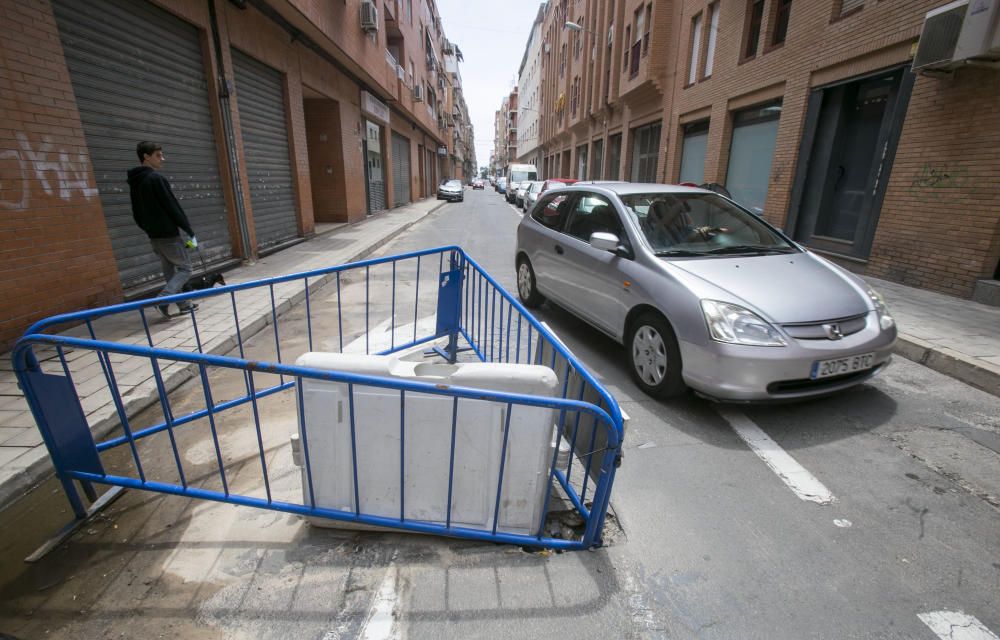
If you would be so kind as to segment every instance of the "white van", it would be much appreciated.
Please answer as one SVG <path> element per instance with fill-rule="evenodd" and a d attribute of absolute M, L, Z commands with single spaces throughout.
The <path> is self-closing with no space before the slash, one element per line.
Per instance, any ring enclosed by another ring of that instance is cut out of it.
<path fill-rule="evenodd" d="M 506 197 L 508 202 L 513 202 L 517 187 L 522 181 L 534 181 L 538 179 L 536 165 L 526 164 L 512 164 L 508 166 L 506 174 L 507 180 L 507 184 Z"/>

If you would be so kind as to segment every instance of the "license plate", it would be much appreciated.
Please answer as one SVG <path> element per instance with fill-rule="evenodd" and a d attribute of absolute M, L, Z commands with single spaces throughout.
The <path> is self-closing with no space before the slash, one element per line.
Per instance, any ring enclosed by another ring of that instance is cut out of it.
<path fill-rule="evenodd" d="M 847 374 L 872 368 L 874 364 L 875 353 L 868 353 L 851 356 L 818 361 L 814 362 L 810 376 L 811 379 L 816 379 Z"/>

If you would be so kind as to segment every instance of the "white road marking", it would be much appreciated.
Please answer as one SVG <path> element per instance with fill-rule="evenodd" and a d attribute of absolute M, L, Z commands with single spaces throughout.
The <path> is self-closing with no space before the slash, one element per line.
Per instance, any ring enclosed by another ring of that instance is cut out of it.
<path fill-rule="evenodd" d="M 366 620 L 360 631 L 359 637 L 365 640 L 396 640 L 400 638 L 400 630 L 396 624 L 395 613 L 398 597 L 396 586 L 398 575 L 398 571 L 394 561 L 390 563 L 379 589 L 374 598 Z"/>
<path fill-rule="evenodd" d="M 935 634 L 944 640 L 1000 640 L 1000 639 L 976 618 L 960 611 L 936 611 L 917 615 Z"/>
<path fill-rule="evenodd" d="M 837 527 L 844 528 L 848 528 L 852 527 L 852 523 L 850 520 L 842 519 L 836 519 L 832 521 Z"/>
<path fill-rule="evenodd" d="M 815 502 L 822 505 L 828 505 L 835 501 L 833 494 L 817 479 L 786 452 L 743 413 L 729 408 L 719 408 L 718 412 L 733 428 L 737 434 L 783 481 L 791 490 L 803 500 Z"/>

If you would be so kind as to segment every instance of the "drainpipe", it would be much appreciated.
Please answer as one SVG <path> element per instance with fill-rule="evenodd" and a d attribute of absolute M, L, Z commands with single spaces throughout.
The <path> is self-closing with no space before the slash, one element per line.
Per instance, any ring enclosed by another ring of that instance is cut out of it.
<path fill-rule="evenodd" d="M 236 218 L 245 260 L 249 262 L 253 262 L 253 249 L 250 244 L 250 238 L 247 222 L 247 214 L 244 199 L 244 190 L 240 176 L 240 168 L 237 144 L 231 113 L 230 104 L 231 84 L 225 76 L 222 52 L 222 47 L 215 7 L 215 0 L 208 0 L 211 28 L 217 67 L 219 100 L 224 132 L 226 138 L 227 152 L 231 181 L 235 197 Z"/>

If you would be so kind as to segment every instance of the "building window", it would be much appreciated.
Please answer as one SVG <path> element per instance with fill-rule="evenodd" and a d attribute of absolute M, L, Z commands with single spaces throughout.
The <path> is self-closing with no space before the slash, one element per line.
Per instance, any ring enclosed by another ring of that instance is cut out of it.
<path fill-rule="evenodd" d="M 565 67 L 566 61 L 566 44 L 564 43 L 561 47 L 560 59 L 559 76 L 560 78 L 564 76 Z"/>
<path fill-rule="evenodd" d="M 661 128 L 660 122 L 634 129 L 632 134 L 633 146 L 632 166 L 631 170 L 632 182 L 651 183 L 656 181 L 657 166 Z"/>
<path fill-rule="evenodd" d="M 774 5 L 774 18 L 772 22 L 773 26 L 771 41 L 771 47 L 779 46 L 785 42 L 790 16 L 792 0 L 775 0 Z"/>
<path fill-rule="evenodd" d="M 719 2 L 715 2 L 708 6 L 709 16 L 709 29 L 706 50 L 704 68 L 704 78 L 708 78 L 712 75 L 714 64 L 714 56 L 718 31 L 719 13 Z"/>
<path fill-rule="evenodd" d="M 577 151 L 577 174 L 576 178 L 579 180 L 587 180 L 588 151 L 586 144 L 578 146 Z"/>
<path fill-rule="evenodd" d="M 689 66 L 687 84 L 692 85 L 697 81 L 698 75 L 698 62 L 700 57 L 703 13 L 699 13 L 692 18 L 691 25 L 690 47 Z"/>
<path fill-rule="evenodd" d="M 709 121 L 705 120 L 700 122 L 683 125 L 683 138 L 681 156 L 681 164 L 678 182 L 683 183 L 702 184 L 704 180 L 704 167 L 706 158 Z"/>
<path fill-rule="evenodd" d="M 865 0 L 840 0 L 839 4 L 840 4 L 839 10 L 836 15 L 836 17 L 843 17 L 854 12 L 858 11 L 864 7 Z"/>
<path fill-rule="evenodd" d="M 596 140 L 592 142 L 592 154 L 590 174 L 590 179 L 601 179 L 601 175 L 603 162 L 603 158 L 604 140 Z"/>
<path fill-rule="evenodd" d="M 764 10 L 764 0 L 749 0 L 747 16 L 747 22 L 745 42 L 743 60 L 750 59 L 757 55 Z"/>
<path fill-rule="evenodd" d="M 609 137 L 608 142 L 608 167 L 605 173 L 605 178 L 611 180 L 619 180 L 619 174 L 621 154 L 622 135 L 620 133 Z"/>
<path fill-rule="evenodd" d="M 646 9 L 645 30 L 643 34 L 643 43 L 642 54 L 644 58 L 648 53 L 650 32 L 652 21 L 652 13 L 653 7 L 652 3 L 648 3 Z"/>
<path fill-rule="evenodd" d="M 755 213 L 763 214 L 767 194 L 782 104 L 780 100 L 772 103 L 740 111 L 733 114 L 733 128 L 730 149 L 730 154 L 725 183 L 734 200 L 742 204 Z"/>
<path fill-rule="evenodd" d="M 582 47 L 582 32 L 574 32 L 574 59 L 578 61 Z M 584 24 L 582 17 L 578 17 L 576 24 Z"/>
<path fill-rule="evenodd" d="M 631 37 L 631 25 L 626 26 L 624 43 L 623 50 L 623 72 L 627 70 L 629 66 L 630 39 Z"/>

